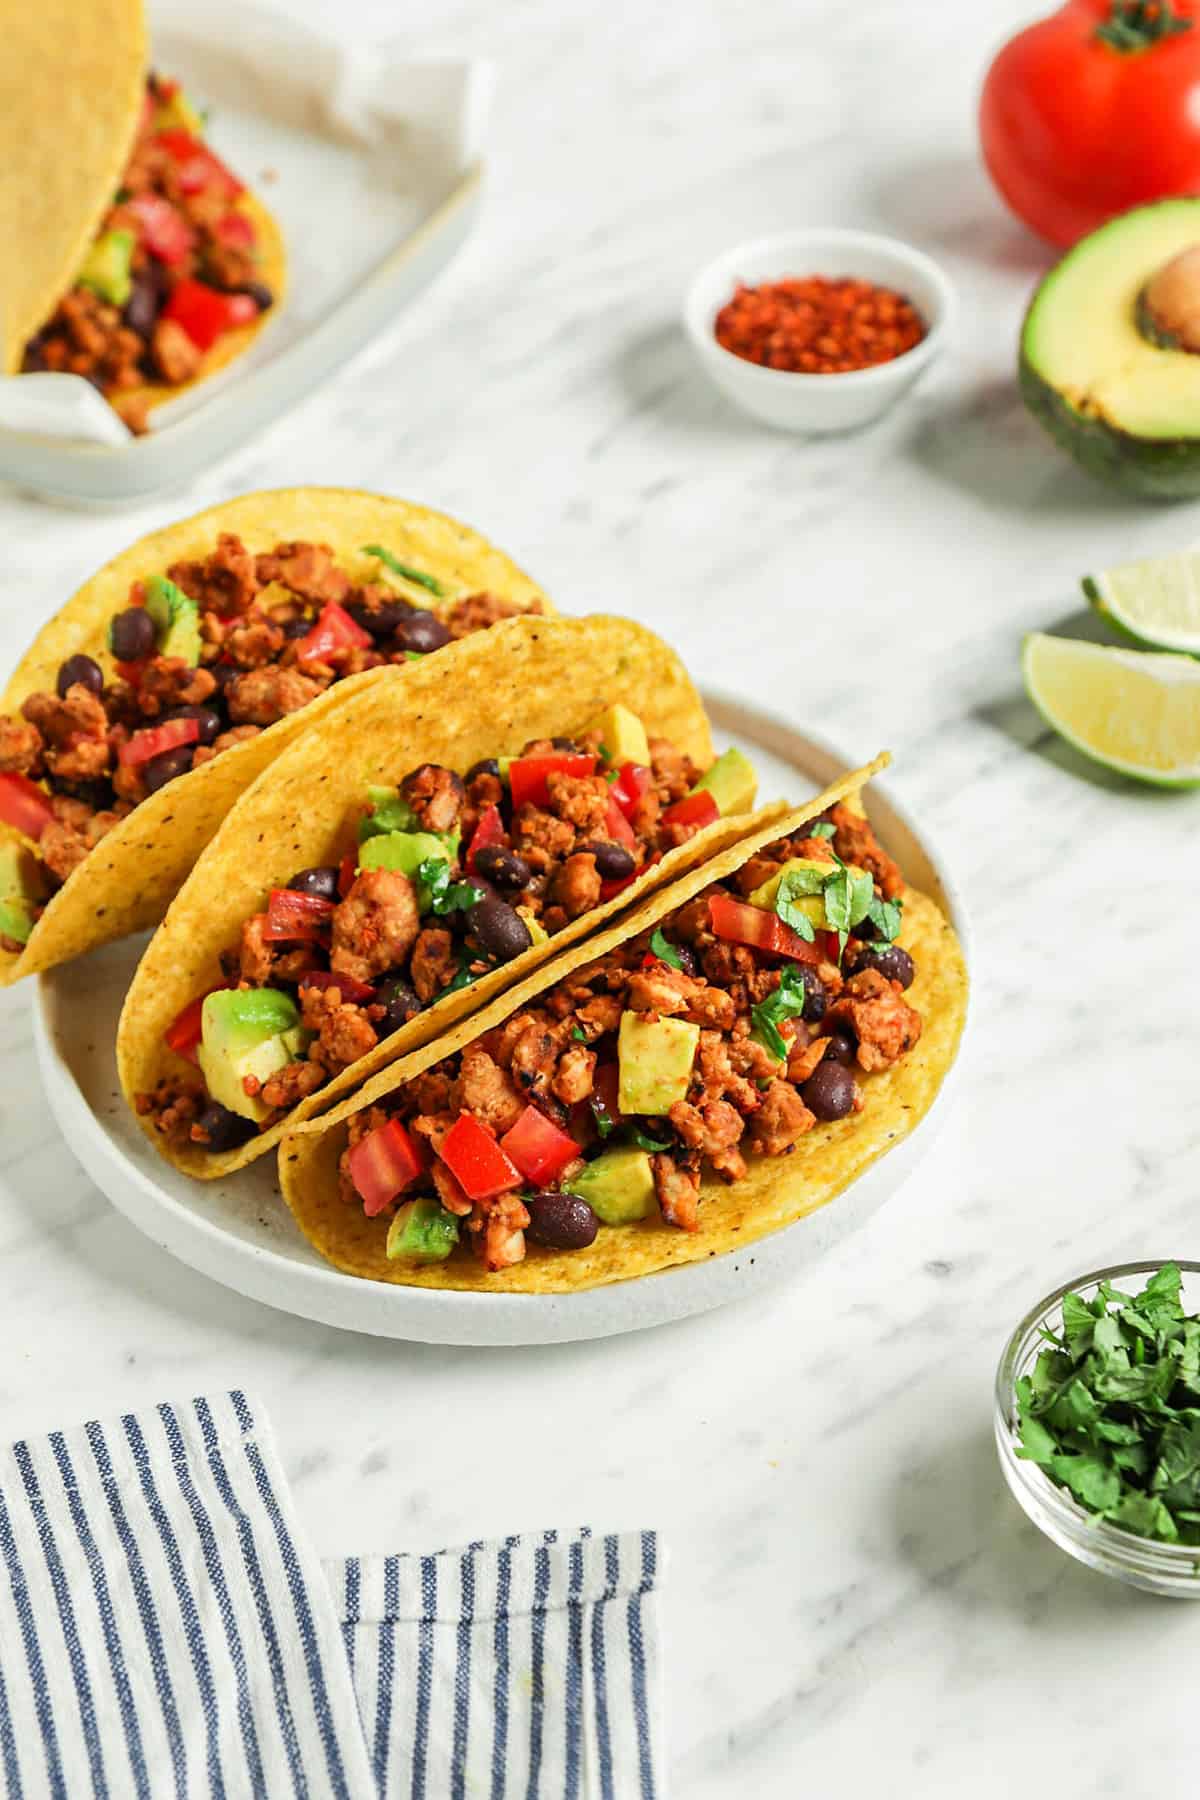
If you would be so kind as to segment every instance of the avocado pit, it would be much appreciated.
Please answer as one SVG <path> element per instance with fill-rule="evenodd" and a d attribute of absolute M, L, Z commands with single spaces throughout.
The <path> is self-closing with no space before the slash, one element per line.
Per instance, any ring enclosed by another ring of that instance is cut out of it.
<path fill-rule="evenodd" d="M 1137 301 L 1137 321 L 1139 330 L 1148 341 L 1162 348 L 1182 350 L 1191 354 L 1200 353 L 1200 242 L 1186 248 L 1165 262 L 1142 288 Z"/>

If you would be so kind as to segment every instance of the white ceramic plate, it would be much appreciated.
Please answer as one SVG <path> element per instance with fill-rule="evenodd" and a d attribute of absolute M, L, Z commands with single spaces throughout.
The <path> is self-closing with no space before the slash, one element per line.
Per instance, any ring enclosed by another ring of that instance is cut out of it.
<path fill-rule="evenodd" d="M 548 1343 L 609 1335 L 689 1316 L 743 1296 L 768 1280 L 815 1262 L 836 1242 L 866 1221 L 896 1191 L 928 1150 L 945 1111 L 956 1070 L 950 1071 L 934 1106 L 916 1131 L 831 1204 L 778 1233 L 710 1261 L 576 1294 L 497 1296 L 399 1287 L 350 1278 L 323 1262 L 296 1230 L 277 1189 L 274 1158 L 265 1158 L 226 1182 L 195 1183 L 160 1160 L 130 1115 L 118 1089 L 113 1044 L 122 999 L 144 939 L 116 944 L 41 977 L 33 1007 L 37 1054 L 50 1107 L 73 1153 L 114 1205 L 150 1238 L 194 1269 L 252 1298 L 325 1324 L 412 1341 L 483 1345 Z M 760 795 L 801 799 L 826 783 L 853 761 L 781 722 L 732 701 L 706 698 L 719 742 L 738 740 L 753 751 L 760 773 Z M 965 909 L 942 860 L 879 783 L 872 785 L 871 814 L 878 833 L 914 883 L 941 901 L 970 955 Z"/>

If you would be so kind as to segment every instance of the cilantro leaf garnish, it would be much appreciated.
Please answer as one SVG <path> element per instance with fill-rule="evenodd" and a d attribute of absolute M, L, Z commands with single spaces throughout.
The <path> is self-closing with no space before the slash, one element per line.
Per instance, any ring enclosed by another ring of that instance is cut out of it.
<path fill-rule="evenodd" d="M 362 547 L 363 554 L 375 557 L 400 578 L 423 588 L 438 597 L 444 596 L 447 591 L 444 585 L 433 576 L 402 562 L 392 552 L 380 545 L 372 544 Z"/>
<path fill-rule="evenodd" d="M 1200 1546 L 1200 1317 L 1184 1313 L 1179 1266 L 1166 1263 L 1135 1296 L 1101 1283 L 1090 1298 L 1072 1292 L 1063 1297 L 1060 1329 L 1044 1331 L 1045 1344 L 1031 1370 L 1016 1383 L 1019 1456 L 1036 1463 L 1087 1510 L 1138 1536 Z"/>
<path fill-rule="evenodd" d="M 779 1061 L 787 1061 L 789 1047 L 778 1026 L 785 1020 L 800 1016 L 807 1002 L 808 995 L 803 973 L 798 964 L 788 964 L 781 970 L 779 986 L 762 1001 L 752 1007 L 752 1036 L 759 1042 Z"/>
<path fill-rule="evenodd" d="M 587 1033 L 577 1024 L 572 1028 L 571 1035 L 572 1039 L 586 1044 L 588 1041 Z"/>
<path fill-rule="evenodd" d="M 902 903 L 898 901 L 888 901 L 873 897 L 866 916 L 874 928 L 876 945 L 882 949 L 893 943 L 900 931 L 902 919 Z"/>
<path fill-rule="evenodd" d="M 639 1128 L 633 1128 L 630 1133 L 632 1141 L 636 1146 L 649 1153 L 662 1153 L 671 1148 L 670 1140 L 661 1142 L 656 1140 Z"/>
<path fill-rule="evenodd" d="M 446 916 L 457 911 L 465 911 L 480 901 L 484 896 L 482 891 L 469 882 L 451 882 L 449 861 L 439 858 L 427 858 L 419 864 L 416 874 L 420 912 Z"/>
<path fill-rule="evenodd" d="M 454 992 L 472 984 L 477 977 L 471 970 L 468 962 L 464 957 L 455 975 L 442 991 L 443 994 Z"/>
<path fill-rule="evenodd" d="M 656 958 L 676 970 L 681 971 L 683 967 L 682 959 L 677 948 L 666 939 L 661 927 L 656 927 L 650 939 L 650 951 Z"/>
<path fill-rule="evenodd" d="M 824 880 L 815 871 L 791 870 L 781 876 L 775 902 L 776 915 L 806 942 L 813 942 L 815 935 L 813 926 L 807 914 L 796 903 L 797 899 L 819 893 Z"/>

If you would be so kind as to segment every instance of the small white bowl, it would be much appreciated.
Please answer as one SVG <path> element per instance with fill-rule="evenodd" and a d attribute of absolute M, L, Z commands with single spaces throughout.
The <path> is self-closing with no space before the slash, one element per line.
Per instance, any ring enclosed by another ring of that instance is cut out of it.
<path fill-rule="evenodd" d="M 727 397 L 757 419 L 779 429 L 812 434 L 835 433 L 857 429 L 879 417 L 905 393 L 944 346 L 955 309 L 954 289 L 931 258 L 897 239 L 861 231 L 815 228 L 778 234 L 738 246 L 710 262 L 693 281 L 684 303 L 684 323 L 700 364 Z M 747 361 L 722 348 L 714 334 L 715 319 L 740 282 L 750 285 L 815 275 L 856 278 L 894 289 L 909 297 L 928 327 L 922 342 L 893 361 L 850 372 L 808 374 L 777 370 Z"/>

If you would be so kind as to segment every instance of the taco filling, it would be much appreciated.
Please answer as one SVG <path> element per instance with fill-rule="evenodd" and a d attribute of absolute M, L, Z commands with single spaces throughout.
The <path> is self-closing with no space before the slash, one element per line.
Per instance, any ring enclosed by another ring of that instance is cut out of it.
<path fill-rule="evenodd" d="M 241 928 L 240 941 L 220 958 L 228 986 L 194 997 L 165 1032 L 166 1045 L 200 1069 L 165 1078 L 134 1104 L 170 1142 L 224 1153 L 266 1129 L 422 1011 L 550 938 L 628 888 L 641 872 L 729 811 L 741 811 L 753 801 L 754 771 L 740 751 L 728 750 L 705 771 L 665 738 L 649 739 L 639 718 L 616 703 L 578 737 L 530 740 L 516 757 L 485 758 L 463 772 L 424 762 L 391 787 L 370 787 L 345 833 L 350 846 L 338 861 L 297 871 Z"/>
<path fill-rule="evenodd" d="M 522 1261 L 528 1240 L 560 1252 L 587 1248 L 602 1228 L 655 1219 L 689 1233 L 703 1230 L 701 1180 L 706 1171 L 733 1185 L 747 1173 L 747 1159 L 785 1158 L 803 1136 L 871 1107 L 871 1077 L 901 1061 L 919 1041 L 924 1020 L 905 997 L 916 973 L 912 956 L 895 941 L 903 916 L 903 879 L 860 812 L 839 802 L 797 837 L 781 839 L 646 931 L 564 978 L 498 1026 L 349 1119 L 348 1144 L 339 1164 L 343 1200 L 378 1221 L 390 1259 L 415 1265 L 439 1262 L 468 1248 L 493 1272 Z"/>
<path fill-rule="evenodd" d="M 140 121 L 121 182 L 71 288 L 24 350 L 22 372 L 50 371 L 77 374 L 93 383 L 135 431 L 145 430 L 147 396 L 122 399 L 149 383 L 178 388 L 199 374 L 204 358 L 224 336 L 254 323 L 278 298 L 262 277 L 257 227 L 243 184 L 205 144 L 203 120 L 177 83 L 152 74 L 148 77 Z"/>
<path fill-rule="evenodd" d="M 387 664 L 402 665 L 524 610 L 541 611 L 537 601 L 525 609 L 488 592 L 463 596 L 438 613 L 418 605 L 382 580 L 355 585 L 325 544 L 297 541 L 254 556 L 234 533 L 221 533 L 211 554 L 133 583 L 127 607 L 110 618 L 107 638 L 114 666 L 110 679 L 95 658 L 77 652 L 58 669 L 55 691 L 29 693 L 17 714 L 0 714 L 0 821 L 36 844 L 36 854 L 0 868 L 0 948 L 17 952 L 27 940 L 47 900 L 105 835 L 149 794 L 307 705 L 344 677 Z M 433 576 L 398 561 L 383 545 L 370 545 L 377 568 L 437 597 L 446 591 Z"/>

